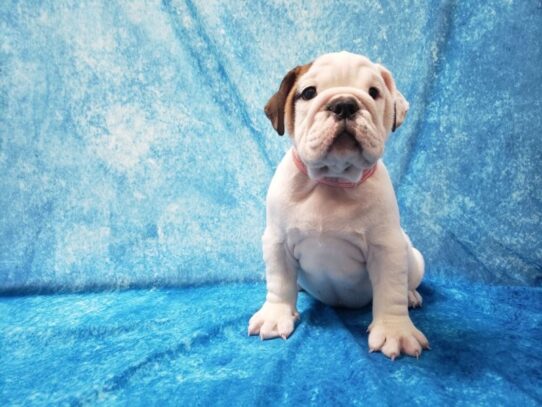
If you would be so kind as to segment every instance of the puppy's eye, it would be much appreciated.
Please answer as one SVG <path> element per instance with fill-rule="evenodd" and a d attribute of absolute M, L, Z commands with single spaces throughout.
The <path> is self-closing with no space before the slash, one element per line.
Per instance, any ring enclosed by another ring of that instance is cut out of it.
<path fill-rule="evenodd" d="M 304 100 L 309 100 L 315 97 L 317 93 L 316 88 L 313 86 L 309 86 L 303 90 L 301 94 L 301 98 Z"/>
<path fill-rule="evenodd" d="M 371 97 L 376 100 L 380 95 L 380 93 L 378 89 L 374 87 L 370 87 L 368 92 Z"/>

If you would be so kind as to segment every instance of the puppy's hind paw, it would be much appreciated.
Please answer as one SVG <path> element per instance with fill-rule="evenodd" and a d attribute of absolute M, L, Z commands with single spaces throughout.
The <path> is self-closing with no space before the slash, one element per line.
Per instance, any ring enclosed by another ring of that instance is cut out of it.
<path fill-rule="evenodd" d="M 421 295 L 415 290 L 411 290 L 409 291 L 408 292 L 408 307 L 411 308 L 419 308 L 422 306 L 423 300 Z"/>

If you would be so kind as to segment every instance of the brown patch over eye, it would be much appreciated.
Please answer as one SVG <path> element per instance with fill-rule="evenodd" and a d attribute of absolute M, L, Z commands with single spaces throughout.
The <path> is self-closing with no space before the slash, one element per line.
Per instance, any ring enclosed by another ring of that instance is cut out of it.
<path fill-rule="evenodd" d="M 290 135 L 293 135 L 295 130 L 295 113 L 296 101 L 301 98 L 301 94 L 298 87 L 296 82 L 292 88 L 289 93 L 285 105 L 285 124 Z M 298 78 L 300 77 L 310 69 L 312 62 L 305 65 L 299 67 L 298 74 Z"/>
<path fill-rule="evenodd" d="M 375 87 L 370 87 L 368 92 L 371 97 L 376 100 L 380 95 L 380 94 L 379 90 Z"/>

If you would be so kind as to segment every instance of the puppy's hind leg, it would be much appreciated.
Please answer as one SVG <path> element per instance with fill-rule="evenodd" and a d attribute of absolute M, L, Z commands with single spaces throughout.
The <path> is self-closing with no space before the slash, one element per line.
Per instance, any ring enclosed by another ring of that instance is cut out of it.
<path fill-rule="evenodd" d="M 425 271 L 425 264 L 423 256 L 417 249 L 413 247 L 406 233 L 405 236 L 409 243 L 408 270 L 408 304 L 410 308 L 416 308 L 422 306 L 423 299 L 416 289 L 420 284 L 423 278 Z"/>

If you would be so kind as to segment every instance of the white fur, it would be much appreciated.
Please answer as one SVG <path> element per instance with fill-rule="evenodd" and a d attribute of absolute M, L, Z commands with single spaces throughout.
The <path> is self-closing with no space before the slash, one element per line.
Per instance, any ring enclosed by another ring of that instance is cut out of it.
<path fill-rule="evenodd" d="M 369 349 L 381 351 L 393 359 L 402 352 L 417 357 L 428 343 L 423 334 L 415 328 L 409 317 L 408 306 L 421 306 L 421 296 L 415 290 L 424 274 L 423 257 L 412 245 L 401 228 L 396 198 L 388 173 L 380 158 L 383 153 L 385 140 L 393 124 L 393 104 L 399 102 L 408 108 L 408 104 L 390 81 L 385 82 L 386 69 L 364 57 L 343 52 L 321 56 L 297 82 L 299 89 L 315 85 L 319 94 L 313 99 L 296 103 L 294 145 L 308 170 L 309 178 L 300 172 L 293 162 L 291 150 L 284 156 L 271 182 L 267 197 L 267 224 L 262 240 L 266 267 L 267 295 L 265 304 L 249 321 L 249 334 L 259 334 L 262 339 L 277 337 L 286 338 L 293 332 L 298 315 L 296 308 L 298 285 L 320 301 L 333 306 L 361 307 L 373 301 L 373 321 L 369 328 Z M 362 107 L 354 119 L 338 124 L 326 107 L 335 97 L 352 96 Z M 363 171 L 373 165 L 377 166 L 375 173 L 356 188 L 339 188 L 318 183 L 319 177 L 330 177 L 358 182 Z M 362 149 L 348 145 L 339 149 L 334 143 L 341 131 L 340 125 L 352 133 Z M 366 91 L 371 86 L 377 86 L 383 97 L 373 100 Z"/>

